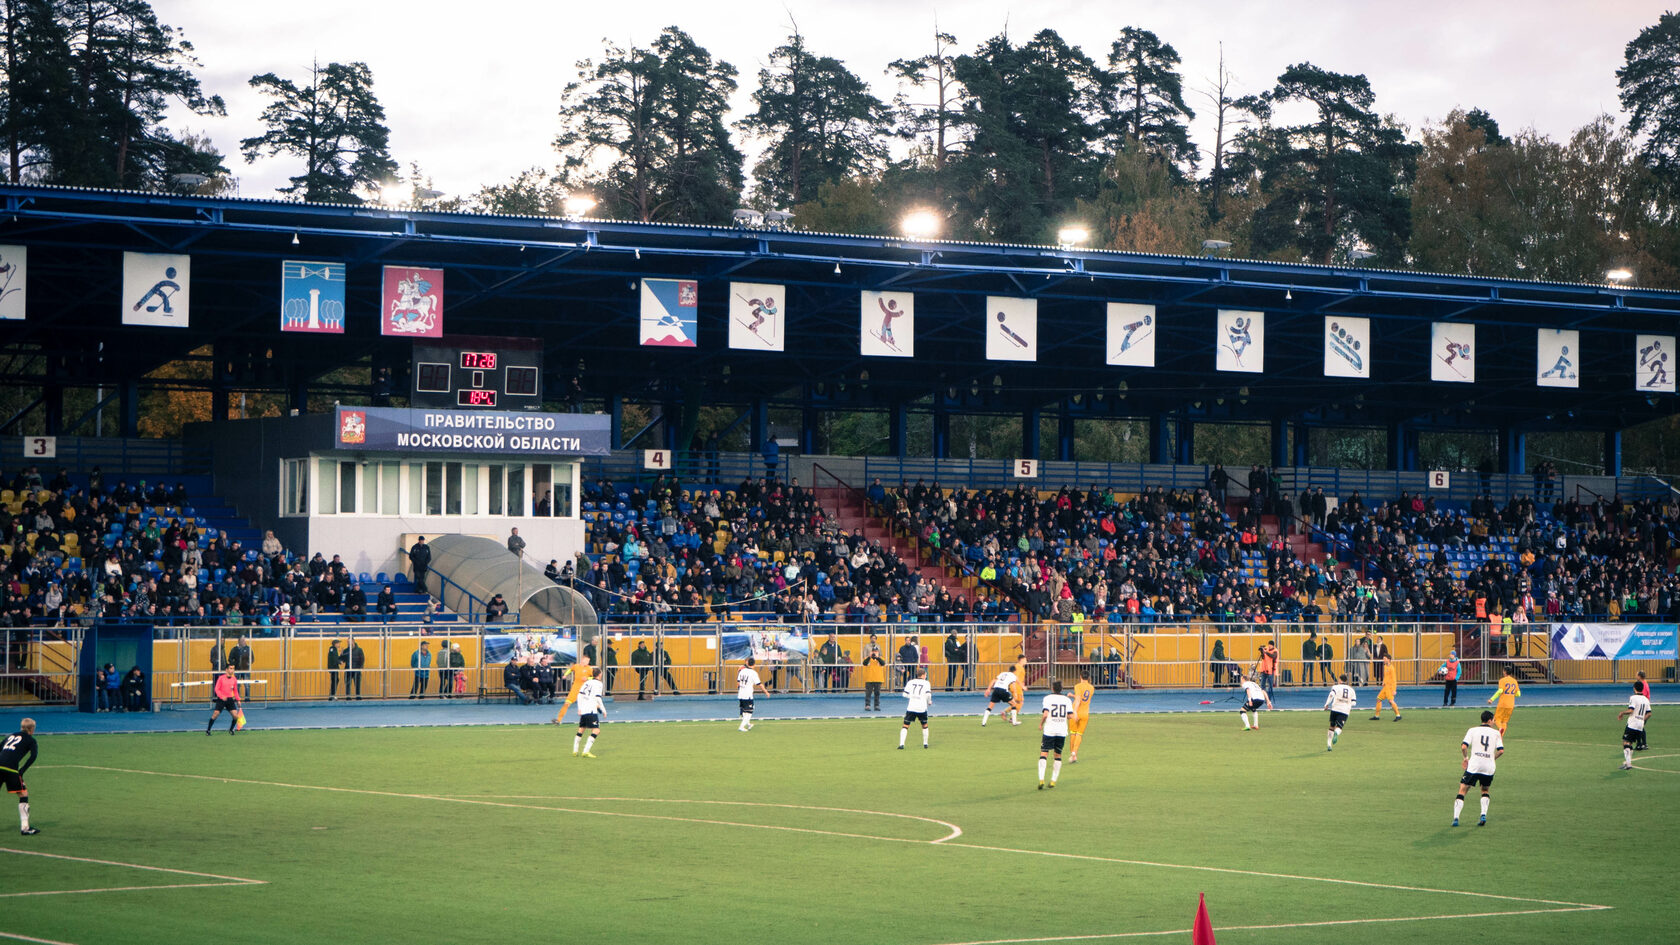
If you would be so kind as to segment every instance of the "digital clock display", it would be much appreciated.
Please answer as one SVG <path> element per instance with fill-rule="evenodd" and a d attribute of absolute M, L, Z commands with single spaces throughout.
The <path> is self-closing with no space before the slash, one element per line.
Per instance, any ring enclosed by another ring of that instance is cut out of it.
<path fill-rule="evenodd" d="M 445 393 L 450 390 L 450 381 L 451 367 L 448 363 L 423 362 L 418 365 L 415 378 L 416 390 L 424 392 Z"/>
<path fill-rule="evenodd" d="M 469 351 L 461 351 L 460 356 L 460 367 L 464 370 L 493 370 L 497 368 L 498 356 L 495 352 Z"/>
<path fill-rule="evenodd" d="M 461 407 L 495 407 L 497 403 L 497 391 L 490 389 L 459 389 L 457 393 L 457 405 Z"/>
<path fill-rule="evenodd" d="M 538 370 L 534 367 L 517 367 L 510 365 L 505 372 L 505 383 L 506 391 L 509 395 L 528 396 L 533 396 L 537 395 Z"/>

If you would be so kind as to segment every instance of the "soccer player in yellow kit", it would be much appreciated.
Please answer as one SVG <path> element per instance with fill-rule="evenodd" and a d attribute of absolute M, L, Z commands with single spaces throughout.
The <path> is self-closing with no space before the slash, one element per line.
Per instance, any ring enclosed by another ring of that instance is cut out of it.
<path fill-rule="evenodd" d="M 1383 656 L 1383 684 L 1377 696 L 1376 708 L 1370 720 L 1380 720 L 1382 708 L 1385 701 L 1393 708 L 1395 721 L 1399 721 L 1402 717 L 1395 697 L 1397 692 L 1397 675 L 1390 656 Z"/>
<path fill-rule="evenodd" d="M 1514 709 L 1516 698 L 1522 694 L 1514 674 L 1515 666 L 1507 663 L 1504 668 L 1504 674 L 1499 681 L 1496 692 L 1487 702 L 1493 705 L 1497 699 L 1492 725 L 1503 735 L 1505 733 Z"/>
<path fill-rule="evenodd" d="M 1078 683 L 1074 686 L 1073 698 L 1075 711 L 1069 726 L 1071 741 L 1070 763 L 1077 763 L 1079 749 L 1088 720 L 1090 705 L 1095 689 L 1090 683 L 1088 670 L 1081 670 Z"/>
<path fill-rule="evenodd" d="M 590 680 L 593 676 L 593 671 L 590 665 L 590 658 L 586 655 L 580 655 L 577 662 L 572 671 L 572 682 L 565 700 L 553 724 L 561 724 L 568 710 L 578 699 L 579 693 L 584 683 Z"/>
<path fill-rule="evenodd" d="M 1011 665 L 1011 672 L 1015 675 L 1015 680 L 1011 682 L 1009 691 L 1011 698 L 1010 709 L 1018 713 L 1022 708 L 1024 704 L 1025 675 L 1024 661 L 1018 660 Z"/>

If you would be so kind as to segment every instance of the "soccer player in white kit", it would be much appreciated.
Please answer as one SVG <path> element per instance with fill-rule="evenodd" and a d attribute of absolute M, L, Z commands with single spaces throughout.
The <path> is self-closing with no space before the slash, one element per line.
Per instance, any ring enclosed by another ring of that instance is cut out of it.
<path fill-rule="evenodd" d="M 744 732 L 748 731 L 754 726 L 751 720 L 754 710 L 754 687 L 768 695 L 768 690 L 763 686 L 761 678 L 755 668 L 755 658 L 749 656 L 737 676 L 738 690 L 738 703 L 741 716 L 741 723 L 738 730 Z"/>
<path fill-rule="evenodd" d="M 1258 711 L 1263 706 L 1268 709 L 1272 708 L 1272 703 L 1268 693 L 1250 677 L 1245 674 L 1240 677 L 1245 700 L 1239 710 L 1245 732 L 1251 729 L 1250 715 L 1252 715 L 1252 730 L 1259 730 Z"/>
<path fill-rule="evenodd" d="M 1357 696 L 1355 690 L 1347 684 L 1348 678 L 1346 674 L 1339 676 L 1340 682 L 1331 686 L 1324 707 L 1330 712 L 1327 739 L 1327 752 L 1332 750 L 1352 710 L 1357 705 Z"/>
<path fill-rule="evenodd" d="M 1010 670 L 1003 670 L 995 677 L 988 690 L 988 702 L 982 717 L 982 727 L 987 724 L 992 713 L 992 709 L 995 704 L 1001 703 L 1007 705 L 1011 724 L 1019 726 L 1018 713 L 1013 707 L 1011 687 L 1019 678 Z"/>
<path fill-rule="evenodd" d="M 929 713 L 932 697 L 932 686 L 926 679 L 927 671 L 925 667 L 917 667 L 913 678 L 906 683 L 902 694 L 907 700 L 907 706 L 899 739 L 898 750 L 904 750 L 911 721 L 919 721 L 921 726 L 923 749 L 929 748 Z"/>
<path fill-rule="evenodd" d="M 1489 791 L 1494 775 L 1497 759 L 1503 754 L 1504 748 L 1499 730 L 1492 725 L 1495 714 L 1491 711 L 1482 711 L 1481 724 L 1468 730 L 1461 744 L 1464 771 L 1455 797 L 1452 826 L 1458 826 L 1467 788 L 1474 784 L 1479 785 L 1481 792 L 1479 826 L 1485 826 L 1490 803 Z"/>
<path fill-rule="evenodd" d="M 1636 682 L 1633 686 L 1633 694 L 1630 698 L 1627 707 L 1618 714 L 1618 720 L 1627 718 L 1622 739 L 1624 762 L 1619 770 L 1632 770 L 1631 757 L 1634 746 L 1638 744 L 1644 734 L 1646 721 L 1652 711 L 1650 701 L 1643 694 L 1644 689 L 1642 683 Z"/>
<path fill-rule="evenodd" d="M 604 684 L 597 676 L 584 682 L 578 689 L 576 702 L 579 715 L 578 727 L 574 737 L 573 755 L 591 758 L 597 757 L 590 751 L 600 732 L 601 719 L 604 714 L 604 701 L 605 689 Z M 580 743 L 587 728 L 589 732 L 587 741 L 582 743 L 580 753 Z"/>
<path fill-rule="evenodd" d="M 1041 733 L 1041 749 L 1038 764 L 1038 790 L 1044 790 L 1046 786 L 1045 777 L 1048 754 L 1054 752 L 1054 765 L 1051 771 L 1048 786 L 1054 789 L 1062 766 L 1062 751 L 1069 732 L 1069 723 L 1074 711 L 1073 701 L 1062 693 L 1062 686 L 1058 679 L 1052 682 L 1052 692 L 1043 699 L 1039 726 Z"/>

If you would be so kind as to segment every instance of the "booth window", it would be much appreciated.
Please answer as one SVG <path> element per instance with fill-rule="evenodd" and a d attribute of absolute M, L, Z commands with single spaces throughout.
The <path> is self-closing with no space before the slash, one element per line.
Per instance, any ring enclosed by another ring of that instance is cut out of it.
<path fill-rule="evenodd" d="M 443 462 L 428 462 L 424 464 L 425 476 L 425 514 L 432 515 L 442 515 L 444 511 L 443 480 Z"/>
<path fill-rule="evenodd" d="M 487 482 L 488 488 L 488 507 L 486 511 L 488 515 L 501 515 L 503 510 L 503 491 L 505 468 L 501 465 L 489 465 L 488 470 Z"/>
<path fill-rule="evenodd" d="M 337 514 L 338 480 L 338 462 L 330 460 L 317 460 L 317 514 Z"/>
<path fill-rule="evenodd" d="M 308 493 L 309 459 L 304 459 L 284 460 L 283 489 L 281 511 L 282 515 L 309 515 Z"/>
<path fill-rule="evenodd" d="M 339 514 L 355 514 L 357 507 L 357 463 L 347 461 L 338 463 L 340 497 L 339 502 Z"/>

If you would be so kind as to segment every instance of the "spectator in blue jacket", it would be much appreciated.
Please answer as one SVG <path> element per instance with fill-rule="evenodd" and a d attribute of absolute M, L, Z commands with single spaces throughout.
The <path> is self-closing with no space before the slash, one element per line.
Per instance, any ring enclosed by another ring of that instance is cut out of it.
<path fill-rule="evenodd" d="M 426 693 L 429 682 L 432 659 L 428 641 L 422 641 L 418 650 L 411 655 L 411 666 L 414 670 L 409 699 L 423 697 Z"/>
<path fill-rule="evenodd" d="M 119 691 L 122 684 L 122 674 L 115 669 L 114 664 L 107 662 L 96 677 L 96 693 L 98 704 L 97 711 L 111 711 L 119 706 L 121 702 Z"/>

